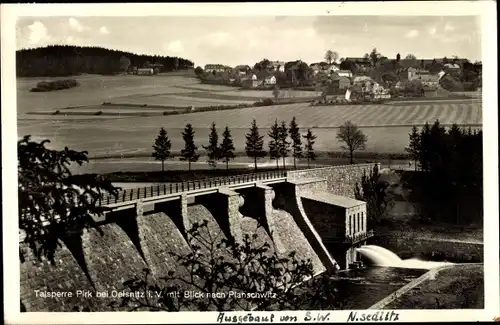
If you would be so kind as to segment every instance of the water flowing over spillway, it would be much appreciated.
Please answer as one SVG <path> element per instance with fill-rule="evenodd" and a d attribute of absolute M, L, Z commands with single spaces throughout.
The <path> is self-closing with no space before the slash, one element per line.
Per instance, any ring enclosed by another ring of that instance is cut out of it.
<path fill-rule="evenodd" d="M 445 262 L 425 261 L 415 258 L 404 260 L 391 251 L 385 248 L 379 246 L 373 245 L 367 245 L 356 249 L 356 251 L 372 262 L 375 266 L 395 267 L 402 268 L 425 269 L 430 269 L 446 265 L 450 265 L 453 263 Z"/>

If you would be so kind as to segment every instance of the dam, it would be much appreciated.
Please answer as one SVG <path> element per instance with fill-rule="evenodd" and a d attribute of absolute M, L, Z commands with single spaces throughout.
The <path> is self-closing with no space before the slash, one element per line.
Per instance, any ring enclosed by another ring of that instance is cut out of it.
<path fill-rule="evenodd" d="M 284 258 L 294 251 L 298 259 L 311 260 L 315 274 L 348 269 L 355 266 L 366 242 L 373 234 L 367 227 L 366 212 L 366 203 L 355 199 L 355 187 L 365 173 L 369 174 L 376 164 L 358 164 L 360 165 L 337 166 L 280 172 L 275 171 L 162 186 L 123 190 L 115 197 L 104 197 L 100 204 L 111 209 L 103 215 L 95 218 L 100 228 L 84 230 L 80 233 L 69 233 L 60 239 L 61 246 L 56 251 L 53 265 L 46 259 L 38 260 L 22 240 L 20 240 L 21 302 L 25 311 L 109 311 L 108 301 L 104 299 L 86 299 L 64 296 L 47 299 L 40 296 L 40 292 L 68 292 L 77 290 L 95 292 L 124 289 L 123 282 L 143 274 L 143 269 L 149 269 L 153 278 L 164 276 L 174 270 L 182 274 L 187 272 L 169 252 L 184 255 L 191 253 L 186 232 L 195 224 L 207 222 L 207 237 L 241 243 L 246 235 L 253 237 L 257 243 L 268 243 L 271 251 Z"/>

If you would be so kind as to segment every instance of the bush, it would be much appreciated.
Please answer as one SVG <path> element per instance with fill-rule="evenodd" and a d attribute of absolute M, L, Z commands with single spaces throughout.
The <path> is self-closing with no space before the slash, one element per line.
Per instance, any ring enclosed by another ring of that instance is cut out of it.
<path fill-rule="evenodd" d="M 45 81 L 38 82 L 36 87 L 31 89 L 30 91 L 33 92 L 47 92 L 72 88 L 77 87 L 80 85 L 77 80 L 71 79 L 64 79 L 66 80 L 47 81 L 49 82 Z"/>
<path fill-rule="evenodd" d="M 102 115 L 103 112 L 102 111 L 98 111 L 93 115 Z"/>
<path fill-rule="evenodd" d="M 60 110 L 56 110 L 52 115 L 59 115 L 60 114 Z"/>
<path fill-rule="evenodd" d="M 274 105 L 274 101 L 272 99 L 268 98 L 265 99 L 254 103 L 253 106 L 259 107 L 260 106 L 269 106 Z"/>

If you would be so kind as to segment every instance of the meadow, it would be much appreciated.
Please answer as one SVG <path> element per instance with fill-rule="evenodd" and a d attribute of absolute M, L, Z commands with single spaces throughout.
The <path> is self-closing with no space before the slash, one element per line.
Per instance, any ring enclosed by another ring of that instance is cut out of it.
<path fill-rule="evenodd" d="M 200 84 L 194 76 L 164 74 L 155 76 L 138 76 L 134 75 L 104 76 L 88 75 L 71 77 L 80 83 L 80 87 L 47 93 L 36 93 L 28 91 L 39 82 L 63 79 L 65 78 L 17 78 L 17 111 L 18 119 L 24 119 L 26 113 L 33 114 L 40 112 L 44 114 L 70 109 L 74 112 L 87 113 L 91 115 L 96 111 L 110 109 L 109 105 L 100 107 L 104 102 L 116 104 L 137 105 L 136 112 L 143 112 L 141 106 L 148 105 L 185 107 L 228 106 L 242 104 L 250 104 L 268 98 L 273 98 L 272 91 L 244 90 L 229 86 Z M 282 90 L 280 98 L 310 98 L 316 96 L 317 92 L 307 91 Z M 131 107 L 123 107 L 130 112 Z"/>
<path fill-rule="evenodd" d="M 50 139 L 52 148 L 70 147 L 79 150 L 87 150 L 90 157 L 105 157 L 121 155 L 146 157 L 151 155 L 151 147 L 160 127 L 165 127 L 172 142 L 172 151 L 179 151 L 183 145 L 181 134 L 186 123 L 191 123 L 196 131 L 195 140 L 199 148 L 207 143 L 209 126 L 214 121 L 221 132 L 226 125 L 230 127 L 237 152 L 244 152 L 245 139 L 251 120 L 255 118 L 267 145 L 267 132 L 275 119 L 289 121 L 295 116 L 303 133 L 309 127 L 317 136 L 315 150 L 323 152 L 338 152 L 342 150 L 335 136 L 339 126 L 348 120 L 357 124 L 368 137 L 366 152 L 402 153 L 408 142 L 408 134 L 412 125 L 420 126 L 427 122 L 432 123 L 438 118 L 445 126 L 454 123 L 464 126 L 482 127 L 482 104 L 477 100 L 392 103 L 372 105 L 309 106 L 309 102 L 259 107 L 252 107 L 221 111 L 197 112 L 180 115 L 161 116 L 162 112 L 170 110 L 167 106 L 197 106 L 230 105 L 253 102 L 272 97 L 272 91 L 240 90 L 234 87 L 200 84 L 194 77 L 165 74 L 157 76 L 82 76 L 76 77 L 81 87 L 49 93 L 33 93 L 29 91 L 41 78 L 21 78 L 17 79 L 18 93 L 18 138 L 29 133 L 37 140 Z M 308 98 L 316 93 L 309 91 L 282 90 L 282 97 Z M 93 115 L 99 111 L 124 115 L 108 116 Z M 137 112 L 156 116 L 129 116 Z M 26 114 L 28 112 L 41 113 L 46 115 Z M 48 115 L 59 110 L 59 115 Z M 102 105 L 104 101 L 115 105 Z M 53 80 L 58 78 L 47 78 L 43 80 Z M 82 116 L 71 114 L 87 114 Z"/>
<path fill-rule="evenodd" d="M 408 144 L 408 134 L 412 125 L 422 125 L 427 122 L 431 123 L 438 119 L 445 125 L 455 123 L 465 126 L 481 127 L 482 119 L 481 104 L 476 102 L 460 103 L 450 103 L 438 102 L 424 104 L 414 103 L 391 105 L 366 105 L 310 106 L 306 103 L 247 108 L 224 111 L 202 112 L 167 116 L 89 119 L 60 119 L 54 115 L 52 119 L 36 120 L 18 120 L 18 136 L 30 134 L 39 139 L 50 138 L 53 146 L 60 148 L 67 146 L 75 149 L 88 150 L 91 157 L 114 156 L 122 154 L 131 155 L 150 155 L 151 147 L 160 127 L 165 127 L 171 139 L 173 150 L 180 150 L 183 145 L 181 134 L 186 123 L 191 123 L 196 131 L 195 139 L 199 147 L 207 143 L 209 126 L 214 121 L 221 132 L 226 125 L 230 127 L 237 151 L 243 151 L 245 138 L 252 119 L 255 118 L 262 134 L 266 135 L 269 128 L 275 119 L 289 121 L 295 116 L 303 133 L 309 127 L 318 136 L 315 146 L 317 151 L 341 151 L 340 144 L 335 137 L 339 126 L 348 120 L 358 124 L 368 138 L 366 152 L 388 152 L 401 153 Z"/>

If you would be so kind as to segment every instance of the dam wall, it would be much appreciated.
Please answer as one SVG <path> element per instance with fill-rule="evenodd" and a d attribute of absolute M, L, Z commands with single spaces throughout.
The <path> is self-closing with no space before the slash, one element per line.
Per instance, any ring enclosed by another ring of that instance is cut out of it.
<path fill-rule="evenodd" d="M 185 256 L 191 252 L 189 230 L 195 223 L 207 222 L 208 233 L 202 234 L 217 241 L 228 239 L 235 242 L 241 242 L 248 236 L 255 245 L 270 244 L 269 254 L 274 253 L 286 258 L 293 251 L 298 259 L 311 259 L 315 273 L 338 270 L 338 264 L 325 247 L 316 229 L 326 226 L 317 222 L 311 223 L 302 206 L 301 193 L 323 191 L 353 197 L 355 184 L 360 181 L 364 171 L 368 174 L 373 164 L 339 166 L 287 172 L 287 182 L 271 185 L 258 184 L 252 187 L 239 189 L 220 188 L 217 193 L 202 194 L 189 198 L 183 193 L 177 199 L 159 203 L 144 204 L 139 200 L 133 208 L 108 213 L 97 229 L 84 230 L 81 234 L 69 234 L 59 240 L 60 245 L 57 249 L 52 263 L 46 259 L 38 260 L 24 242 L 20 242 L 20 286 L 22 310 L 30 312 L 49 311 L 55 312 L 72 311 L 102 311 L 121 310 L 109 305 L 117 299 L 112 297 L 96 299 L 96 292 L 120 292 L 126 289 L 123 283 L 136 277 L 143 278 L 145 268 L 150 270 L 151 279 L 155 281 L 172 271 L 181 276 L 189 275 L 188 270 L 182 267 L 171 252 Z M 72 293 L 72 297 L 64 296 L 48 299 L 42 296 L 42 292 Z M 76 296 L 77 289 L 92 294 L 93 298 Z"/>
<path fill-rule="evenodd" d="M 326 183 L 326 191 L 335 195 L 345 196 L 351 198 L 355 198 L 355 184 L 360 182 L 365 172 L 368 176 L 375 166 L 377 164 L 374 163 L 370 164 L 355 164 L 351 165 L 335 166 L 319 168 L 290 171 L 287 172 L 287 180 L 298 180 L 306 178 L 315 178 L 324 179 Z"/>

